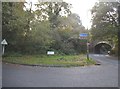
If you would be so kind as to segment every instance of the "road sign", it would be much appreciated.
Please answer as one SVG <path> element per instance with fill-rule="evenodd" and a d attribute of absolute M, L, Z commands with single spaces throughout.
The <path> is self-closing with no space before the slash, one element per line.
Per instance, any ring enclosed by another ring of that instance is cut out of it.
<path fill-rule="evenodd" d="M 47 54 L 50 55 L 54 55 L 54 51 L 47 51 Z"/>
<path fill-rule="evenodd" d="M 87 37 L 89 35 L 86 33 L 82 33 L 78 36 L 83 37 Z"/>
<path fill-rule="evenodd" d="M 87 37 L 79 37 L 79 39 L 87 39 Z"/>
<path fill-rule="evenodd" d="M 6 40 L 5 39 L 0 43 L 3 45 L 7 45 L 8 44 Z"/>
<path fill-rule="evenodd" d="M 2 47 L 3 55 L 5 50 L 5 45 L 7 45 L 8 44 L 6 40 L 5 39 L 0 43 L 3 45 Z"/>

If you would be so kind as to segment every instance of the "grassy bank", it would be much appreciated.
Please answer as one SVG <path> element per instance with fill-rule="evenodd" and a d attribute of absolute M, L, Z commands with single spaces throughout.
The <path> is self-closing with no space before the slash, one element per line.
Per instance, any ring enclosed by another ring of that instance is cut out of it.
<path fill-rule="evenodd" d="M 3 57 L 3 62 L 15 63 L 20 64 L 36 65 L 43 65 L 62 66 L 68 67 L 73 66 L 81 66 L 90 65 L 94 65 L 95 63 L 96 62 L 91 59 L 87 60 L 85 55 L 63 55 L 65 56 L 57 55 L 52 55 L 54 56 L 48 55 L 50 56 L 44 55 L 28 55 L 16 56 L 12 56 L 8 55 L 10 56 Z"/>

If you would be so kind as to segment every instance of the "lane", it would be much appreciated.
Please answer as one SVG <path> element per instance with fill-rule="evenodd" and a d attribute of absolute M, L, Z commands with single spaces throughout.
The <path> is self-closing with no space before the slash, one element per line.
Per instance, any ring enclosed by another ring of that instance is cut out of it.
<path fill-rule="evenodd" d="M 8 64 L 4 64 L 3 62 L 3 87 L 118 87 L 118 67 L 117 60 L 113 60 L 108 57 L 104 56 L 106 55 L 100 56 L 96 56 L 96 54 L 91 54 L 90 56 L 96 60 L 98 60 L 102 63 L 101 64 L 100 66 L 96 66 L 78 67 L 65 68 L 47 67 L 35 67 L 18 65 Z"/>
<path fill-rule="evenodd" d="M 94 59 L 95 60 L 100 61 L 102 65 L 112 65 L 110 66 L 114 65 L 115 68 L 115 66 L 118 67 L 118 58 L 116 57 L 111 56 L 102 54 L 90 54 L 90 57 Z"/>
<path fill-rule="evenodd" d="M 2 88 L 2 62 L 0 60 L 0 88 Z"/>

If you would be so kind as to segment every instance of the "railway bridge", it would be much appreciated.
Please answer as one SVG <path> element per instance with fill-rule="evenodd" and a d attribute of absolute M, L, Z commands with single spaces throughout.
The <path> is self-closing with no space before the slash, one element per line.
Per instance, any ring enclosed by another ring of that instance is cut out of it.
<path fill-rule="evenodd" d="M 111 50 L 112 49 L 113 49 L 115 45 L 114 44 L 113 42 L 109 41 L 94 41 L 92 44 L 91 48 L 94 53 L 101 54 L 108 54 Z"/>

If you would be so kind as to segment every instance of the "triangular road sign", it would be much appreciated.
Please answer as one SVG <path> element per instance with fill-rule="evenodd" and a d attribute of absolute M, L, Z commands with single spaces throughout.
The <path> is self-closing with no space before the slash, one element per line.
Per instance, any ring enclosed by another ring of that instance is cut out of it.
<path fill-rule="evenodd" d="M 1 44 L 6 45 L 8 44 L 6 40 L 4 39 L 1 43 Z"/>

